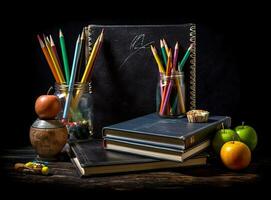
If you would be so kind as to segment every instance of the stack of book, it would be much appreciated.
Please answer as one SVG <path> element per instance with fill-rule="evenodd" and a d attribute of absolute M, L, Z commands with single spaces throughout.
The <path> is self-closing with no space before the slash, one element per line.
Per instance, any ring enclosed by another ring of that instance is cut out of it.
<path fill-rule="evenodd" d="M 219 129 L 220 129 L 223 123 L 225 127 L 230 127 L 232 118 L 223 116 L 210 116 L 208 122 L 202 123 L 189 123 L 186 117 L 173 119 L 159 117 L 155 112 L 144 116 L 103 128 L 104 146 L 107 150 L 117 150 L 115 151 L 130 153 L 154 158 L 173 161 L 182 162 L 205 150 L 210 144 L 210 137 Z"/>
<path fill-rule="evenodd" d="M 103 128 L 103 132 L 104 140 L 95 140 L 70 142 L 70 152 L 71 159 L 78 170 L 81 176 L 89 176 L 98 174 L 102 174 L 148 170 L 197 166 L 206 165 L 208 155 L 205 151 L 210 144 L 210 139 L 215 131 L 220 129 L 223 123 L 225 127 L 230 127 L 231 123 L 231 117 L 215 116 L 210 117 L 207 123 L 188 123 L 187 118 L 169 119 L 160 117 L 155 113 L 147 115 Z"/>

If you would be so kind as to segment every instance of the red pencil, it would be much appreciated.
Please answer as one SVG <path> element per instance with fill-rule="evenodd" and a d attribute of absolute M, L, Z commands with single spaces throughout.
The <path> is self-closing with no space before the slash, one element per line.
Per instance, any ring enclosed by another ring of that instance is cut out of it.
<path fill-rule="evenodd" d="M 50 44 L 55 55 L 57 59 L 57 61 L 61 69 L 61 64 L 60 59 L 58 55 L 56 47 L 51 35 L 50 36 Z"/>
<path fill-rule="evenodd" d="M 178 42 L 176 42 L 175 49 L 174 50 L 173 65 L 174 66 L 172 66 L 174 70 L 176 69 L 178 56 L 179 48 Z"/>

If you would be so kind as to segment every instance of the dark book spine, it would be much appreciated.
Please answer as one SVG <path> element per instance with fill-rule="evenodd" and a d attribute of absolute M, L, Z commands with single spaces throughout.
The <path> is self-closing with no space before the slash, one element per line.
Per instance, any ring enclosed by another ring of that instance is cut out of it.
<path fill-rule="evenodd" d="M 104 139 L 102 143 L 103 148 L 106 148 L 107 146 L 106 140 Z"/>
<path fill-rule="evenodd" d="M 229 128 L 231 125 L 231 119 L 232 118 L 228 117 L 222 120 L 217 123 L 215 123 L 211 125 L 205 129 L 203 129 L 197 133 L 190 136 L 191 137 L 184 138 L 185 142 L 185 149 L 186 149 L 193 146 L 194 145 L 199 143 L 208 138 L 210 138 L 214 135 L 216 131 L 220 130 L 222 128 L 222 124 L 223 124 L 225 128 Z"/>

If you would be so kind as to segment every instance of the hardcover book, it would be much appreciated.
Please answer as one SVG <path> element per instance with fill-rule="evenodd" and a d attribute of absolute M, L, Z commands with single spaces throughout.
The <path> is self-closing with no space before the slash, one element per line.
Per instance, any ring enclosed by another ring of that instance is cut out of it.
<path fill-rule="evenodd" d="M 105 138 L 104 145 L 104 147 L 108 150 L 114 150 L 116 151 L 129 153 L 138 155 L 147 156 L 153 158 L 174 161 L 178 162 L 182 162 L 204 150 L 210 145 L 210 140 L 203 141 L 203 142 L 189 149 L 185 150 L 170 148 L 165 148 L 165 147 L 149 145 L 141 143 L 136 143 L 123 140 L 116 140 L 108 138 Z"/>
<path fill-rule="evenodd" d="M 231 126 L 231 118 L 226 116 L 210 116 L 208 122 L 202 123 L 189 123 L 186 117 L 180 118 L 176 118 L 172 119 L 159 117 L 155 112 L 150 114 L 146 115 L 133 119 L 109 126 L 103 128 L 103 135 L 106 140 L 126 141 L 132 143 L 141 144 L 163 148 L 184 150 L 190 148 L 195 145 L 211 137 L 217 130 L 221 129 L 223 123 L 226 128 Z"/>
<path fill-rule="evenodd" d="M 126 172 L 147 170 L 162 169 L 170 168 L 187 167 L 205 165 L 207 162 L 207 158 L 208 154 L 202 154 L 192 158 L 182 163 L 160 160 L 126 153 L 122 153 L 114 151 L 106 150 L 103 147 L 103 140 L 87 140 L 85 141 L 81 141 L 70 143 L 70 153 L 71 159 L 81 176 L 91 176 L 99 174 L 104 174 Z"/>

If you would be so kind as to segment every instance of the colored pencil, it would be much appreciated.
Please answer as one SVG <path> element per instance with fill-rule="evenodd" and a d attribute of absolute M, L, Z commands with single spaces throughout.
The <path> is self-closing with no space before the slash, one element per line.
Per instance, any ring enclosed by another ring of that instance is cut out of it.
<path fill-rule="evenodd" d="M 53 57 L 54 61 L 55 59 L 56 66 L 59 71 L 61 78 L 63 81 L 64 83 L 65 81 L 65 80 L 64 76 L 62 72 L 59 58 L 56 47 L 52 38 L 51 35 L 50 35 L 48 39 L 49 39 L 52 53 Z"/>
<path fill-rule="evenodd" d="M 80 53 L 81 51 L 79 58 L 78 68 L 76 77 L 76 81 L 80 82 L 81 73 L 82 69 L 82 65 L 84 64 L 84 58 L 85 60 L 84 54 L 85 50 L 84 52 L 85 44 L 85 35 L 84 30 L 83 28 L 81 35 L 81 40 L 82 42 L 81 49 Z"/>
<path fill-rule="evenodd" d="M 168 60 L 166 70 L 166 76 L 170 76 L 172 65 L 172 52 L 170 48 L 168 56 Z"/>
<path fill-rule="evenodd" d="M 161 73 L 165 73 L 163 66 L 156 50 L 156 48 L 151 45 L 151 50 L 158 66 L 159 72 Z"/>
<path fill-rule="evenodd" d="M 175 71 L 177 63 L 177 62 L 179 50 L 179 46 L 177 41 L 174 49 L 173 64 L 173 66 L 172 66 Z"/>
<path fill-rule="evenodd" d="M 48 52 L 44 43 L 38 34 L 37 36 L 38 40 L 44 55 L 48 64 L 50 68 L 54 78 L 57 83 L 60 83 L 60 81 L 57 74 L 53 63 Z"/>
<path fill-rule="evenodd" d="M 168 103 L 170 95 L 172 88 L 173 82 L 170 78 L 170 81 L 165 90 L 164 89 L 164 93 L 162 99 L 163 101 L 161 103 L 160 110 L 160 114 L 163 115 L 165 111 L 166 106 Z"/>
<path fill-rule="evenodd" d="M 65 81 L 63 78 L 63 76 L 61 76 L 61 73 L 59 68 L 57 64 L 51 48 L 50 43 L 48 40 L 49 39 L 45 37 L 44 40 L 48 51 L 52 61 L 55 67 L 57 75 L 60 81 L 60 83 L 64 83 Z"/>
<path fill-rule="evenodd" d="M 89 57 L 87 65 L 86 65 L 84 73 L 80 83 L 86 83 L 88 81 L 88 77 L 92 76 L 91 75 L 91 73 L 94 67 L 94 62 L 95 58 L 97 55 L 98 50 L 101 43 L 103 39 L 103 30 L 97 39 L 93 47 L 93 49 Z M 76 92 L 74 100 L 72 106 L 72 107 L 76 107 L 80 98 L 79 98 L 81 94 L 80 95 L 80 91 L 77 91 L 77 94 Z"/>
<path fill-rule="evenodd" d="M 81 43 L 82 45 L 80 38 L 80 33 L 79 35 L 76 44 L 73 61 L 71 75 L 68 90 L 68 96 L 67 94 L 64 110 L 63 115 L 63 119 L 68 119 L 68 112 L 73 94 L 75 78 L 78 65 L 78 62 L 81 49 Z"/>
<path fill-rule="evenodd" d="M 177 78 L 176 78 L 175 82 L 177 89 L 177 97 L 176 95 L 172 108 L 171 112 L 172 111 L 177 109 L 177 102 L 179 101 L 180 106 L 179 104 L 180 111 L 181 113 L 185 113 L 186 112 L 184 98 L 184 93 L 179 82 Z"/>
<path fill-rule="evenodd" d="M 92 73 L 94 69 L 95 61 L 96 61 L 102 45 L 104 36 L 104 29 L 103 29 L 100 35 L 102 35 L 100 37 L 100 41 L 98 45 L 96 55 L 94 56 L 94 60 L 92 65 L 94 66 L 90 69 L 90 70 L 89 74 L 87 78 L 87 81 L 90 81 Z"/>
<path fill-rule="evenodd" d="M 66 49 L 65 41 L 64 36 L 61 30 L 59 30 L 59 38 L 60 44 L 62 55 L 63 63 L 64 67 L 64 71 L 66 79 L 66 83 L 69 84 L 70 78 L 70 71 L 69 66 L 68 57 Z"/>
<path fill-rule="evenodd" d="M 178 63 L 178 70 L 181 72 L 182 71 L 185 64 L 190 54 L 191 50 L 191 49 L 193 45 L 191 44 L 187 50 L 182 60 L 180 60 L 182 61 Z"/>
<path fill-rule="evenodd" d="M 50 34 L 50 43 L 53 51 L 56 57 L 56 59 L 60 67 L 61 69 L 62 67 L 61 66 L 61 62 L 57 52 L 57 49 L 53 40 L 52 36 Z"/>
<path fill-rule="evenodd" d="M 85 69 L 83 76 L 81 80 L 81 83 L 85 83 L 86 82 L 92 67 L 93 67 L 94 60 L 97 53 L 98 48 L 100 41 L 101 43 L 102 37 L 102 33 L 101 33 L 98 38 L 97 38 L 92 50 L 91 54 L 90 55 L 86 66 Z"/>
<path fill-rule="evenodd" d="M 169 51 L 169 49 L 167 44 L 164 38 L 163 41 L 162 39 L 166 52 L 168 57 Z"/>
<path fill-rule="evenodd" d="M 162 40 L 160 40 L 160 46 L 162 54 L 163 60 L 166 67 L 167 64 L 167 55 L 164 44 Z"/>
<path fill-rule="evenodd" d="M 160 110 L 160 114 L 163 114 L 164 113 L 165 103 L 166 95 L 169 93 L 167 93 L 169 88 L 170 88 L 169 86 L 172 81 L 170 79 L 170 83 L 166 83 L 166 84 L 163 90 L 163 93 L 161 101 Z M 171 51 L 169 51 L 169 56 L 167 61 L 166 74 L 165 74 L 167 77 L 170 76 L 171 62 Z M 166 77 L 166 81 L 168 81 L 167 79 Z"/>

